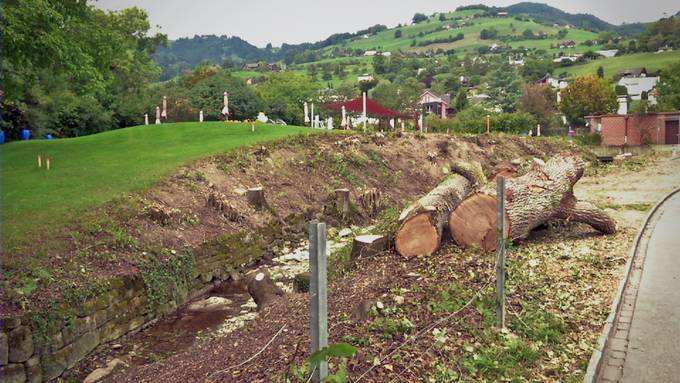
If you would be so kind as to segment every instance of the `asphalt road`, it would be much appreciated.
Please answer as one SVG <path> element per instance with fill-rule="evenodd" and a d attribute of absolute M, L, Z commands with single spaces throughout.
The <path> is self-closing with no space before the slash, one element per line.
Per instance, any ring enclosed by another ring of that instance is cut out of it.
<path fill-rule="evenodd" d="M 630 328 L 628 349 L 623 368 L 622 382 L 630 383 L 657 382 L 680 382 L 680 193 L 677 193 L 661 206 L 661 213 L 649 239 L 636 302 Z"/>

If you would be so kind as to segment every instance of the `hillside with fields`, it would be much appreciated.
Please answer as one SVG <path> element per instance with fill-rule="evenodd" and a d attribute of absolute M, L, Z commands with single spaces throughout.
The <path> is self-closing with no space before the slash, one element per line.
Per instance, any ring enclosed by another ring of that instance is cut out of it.
<path fill-rule="evenodd" d="M 659 4 L 647 9 L 657 22 L 614 25 L 584 11 L 571 14 L 545 4 L 469 5 L 435 11 L 413 0 L 409 14 L 377 19 L 364 2 L 362 20 L 345 4 L 326 19 L 301 18 L 308 9 L 289 2 L 248 3 L 163 1 L 121 8 L 119 1 L 22 0 L 2 2 L 3 53 L 0 98 L 0 211 L 0 381 L 10 383 L 359 382 L 610 382 L 622 377 L 655 374 L 649 381 L 670 381 L 680 375 L 675 350 L 680 342 L 676 329 L 679 266 L 675 258 L 680 207 L 680 19 Z M 313 20 L 332 30 L 315 29 Z"/>

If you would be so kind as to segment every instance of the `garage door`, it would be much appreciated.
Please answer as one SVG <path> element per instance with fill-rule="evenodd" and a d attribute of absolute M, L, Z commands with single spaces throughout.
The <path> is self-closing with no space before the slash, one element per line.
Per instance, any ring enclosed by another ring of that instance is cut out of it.
<path fill-rule="evenodd" d="M 679 122 L 678 120 L 666 120 L 665 123 L 665 144 L 678 144 Z"/>

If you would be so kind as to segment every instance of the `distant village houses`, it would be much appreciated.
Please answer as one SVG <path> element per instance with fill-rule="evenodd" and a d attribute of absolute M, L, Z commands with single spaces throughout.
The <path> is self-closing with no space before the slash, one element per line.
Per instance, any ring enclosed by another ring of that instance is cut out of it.
<path fill-rule="evenodd" d="M 252 71 L 260 70 L 261 69 L 265 69 L 272 72 L 278 72 L 282 69 L 280 65 L 276 63 L 266 63 L 268 64 L 260 63 L 247 63 L 242 66 L 243 70 Z"/>

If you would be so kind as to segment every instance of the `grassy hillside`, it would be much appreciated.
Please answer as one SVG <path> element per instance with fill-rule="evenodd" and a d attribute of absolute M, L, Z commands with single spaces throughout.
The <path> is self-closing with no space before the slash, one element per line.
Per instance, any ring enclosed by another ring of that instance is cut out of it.
<path fill-rule="evenodd" d="M 102 204 L 122 194 L 145 189 L 180 165 L 185 164 L 193 160 L 247 145 L 293 135 L 314 132 L 307 128 L 287 126 L 257 125 L 255 133 L 251 132 L 250 124 L 237 123 L 207 122 L 203 123 L 180 123 L 132 127 L 83 137 L 50 141 L 42 140 L 14 142 L 1 146 L 3 174 L 2 181 L 3 236 L 6 250 L 8 245 L 17 244 L 21 236 L 64 224 L 83 210 Z M 49 171 L 37 168 L 36 157 L 38 153 L 53 157 L 53 168 Z"/>
<path fill-rule="evenodd" d="M 588 62 L 586 64 L 563 68 L 556 69 L 557 73 L 565 72 L 575 76 L 580 76 L 588 74 L 595 74 L 599 65 L 604 68 L 605 77 L 610 78 L 621 71 L 629 68 L 646 67 L 648 71 L 655 71 L 680 60 L 680 51 L 674 51 L 656 54 L 654 53 L 639 53 L 610 58 L 605 58 Z"/>
<path fill-rule="evenodd" d="M 400 49 L 406 51 L 421 51 L 429 49 L 455 49 L 461 52 L 471 51 L 482 45 L 490 45 L 494 43 L 504 44 L 497 40 L 480 40 L 480 32 L 484 29 L 496 29 L 499 36 L 511 36 L 517 38 L 526 30 L 531 29 L 535 35 L 542 32 L 549 35 L 555 35 L 563 28 L 541 24 L 529 19 L 518 20 L 513 17 L 485 17 L 473 18 L 481 10 L 464 10 L 445 14 L 446 20 L 440 20 L 438 16 L 431 17 L 427 20 L 419 23 L 386 30 L 365 38 L 356 38 L 348 42 L 331 46 L 324 50 L 329 53 L 336 48 L 391 51 Z M 560 40 L 556 36 L 543 40 L 520 40 L 507 42 L 512 48 L 520 47 L 544 49 L 552 53 L 560 52 L 557 48 L 550 49 L 550 43 L 555 44 Z M 571 39 L 578 43 L 596 38 L 597 34 L 581 29 L 570 29 L 568 35 L 562 39 Z M 415 47 L 411 46 L 414 39 L 416 44 L 450 36 L 462 33 L 465 39 L 453 43 L 437 44 Z M 598 48 L 578 45 L 574 51 L 578 52 Z M 396 29 L 401 30 L 402 36 L 396 39 L 395 34 Z"/>

